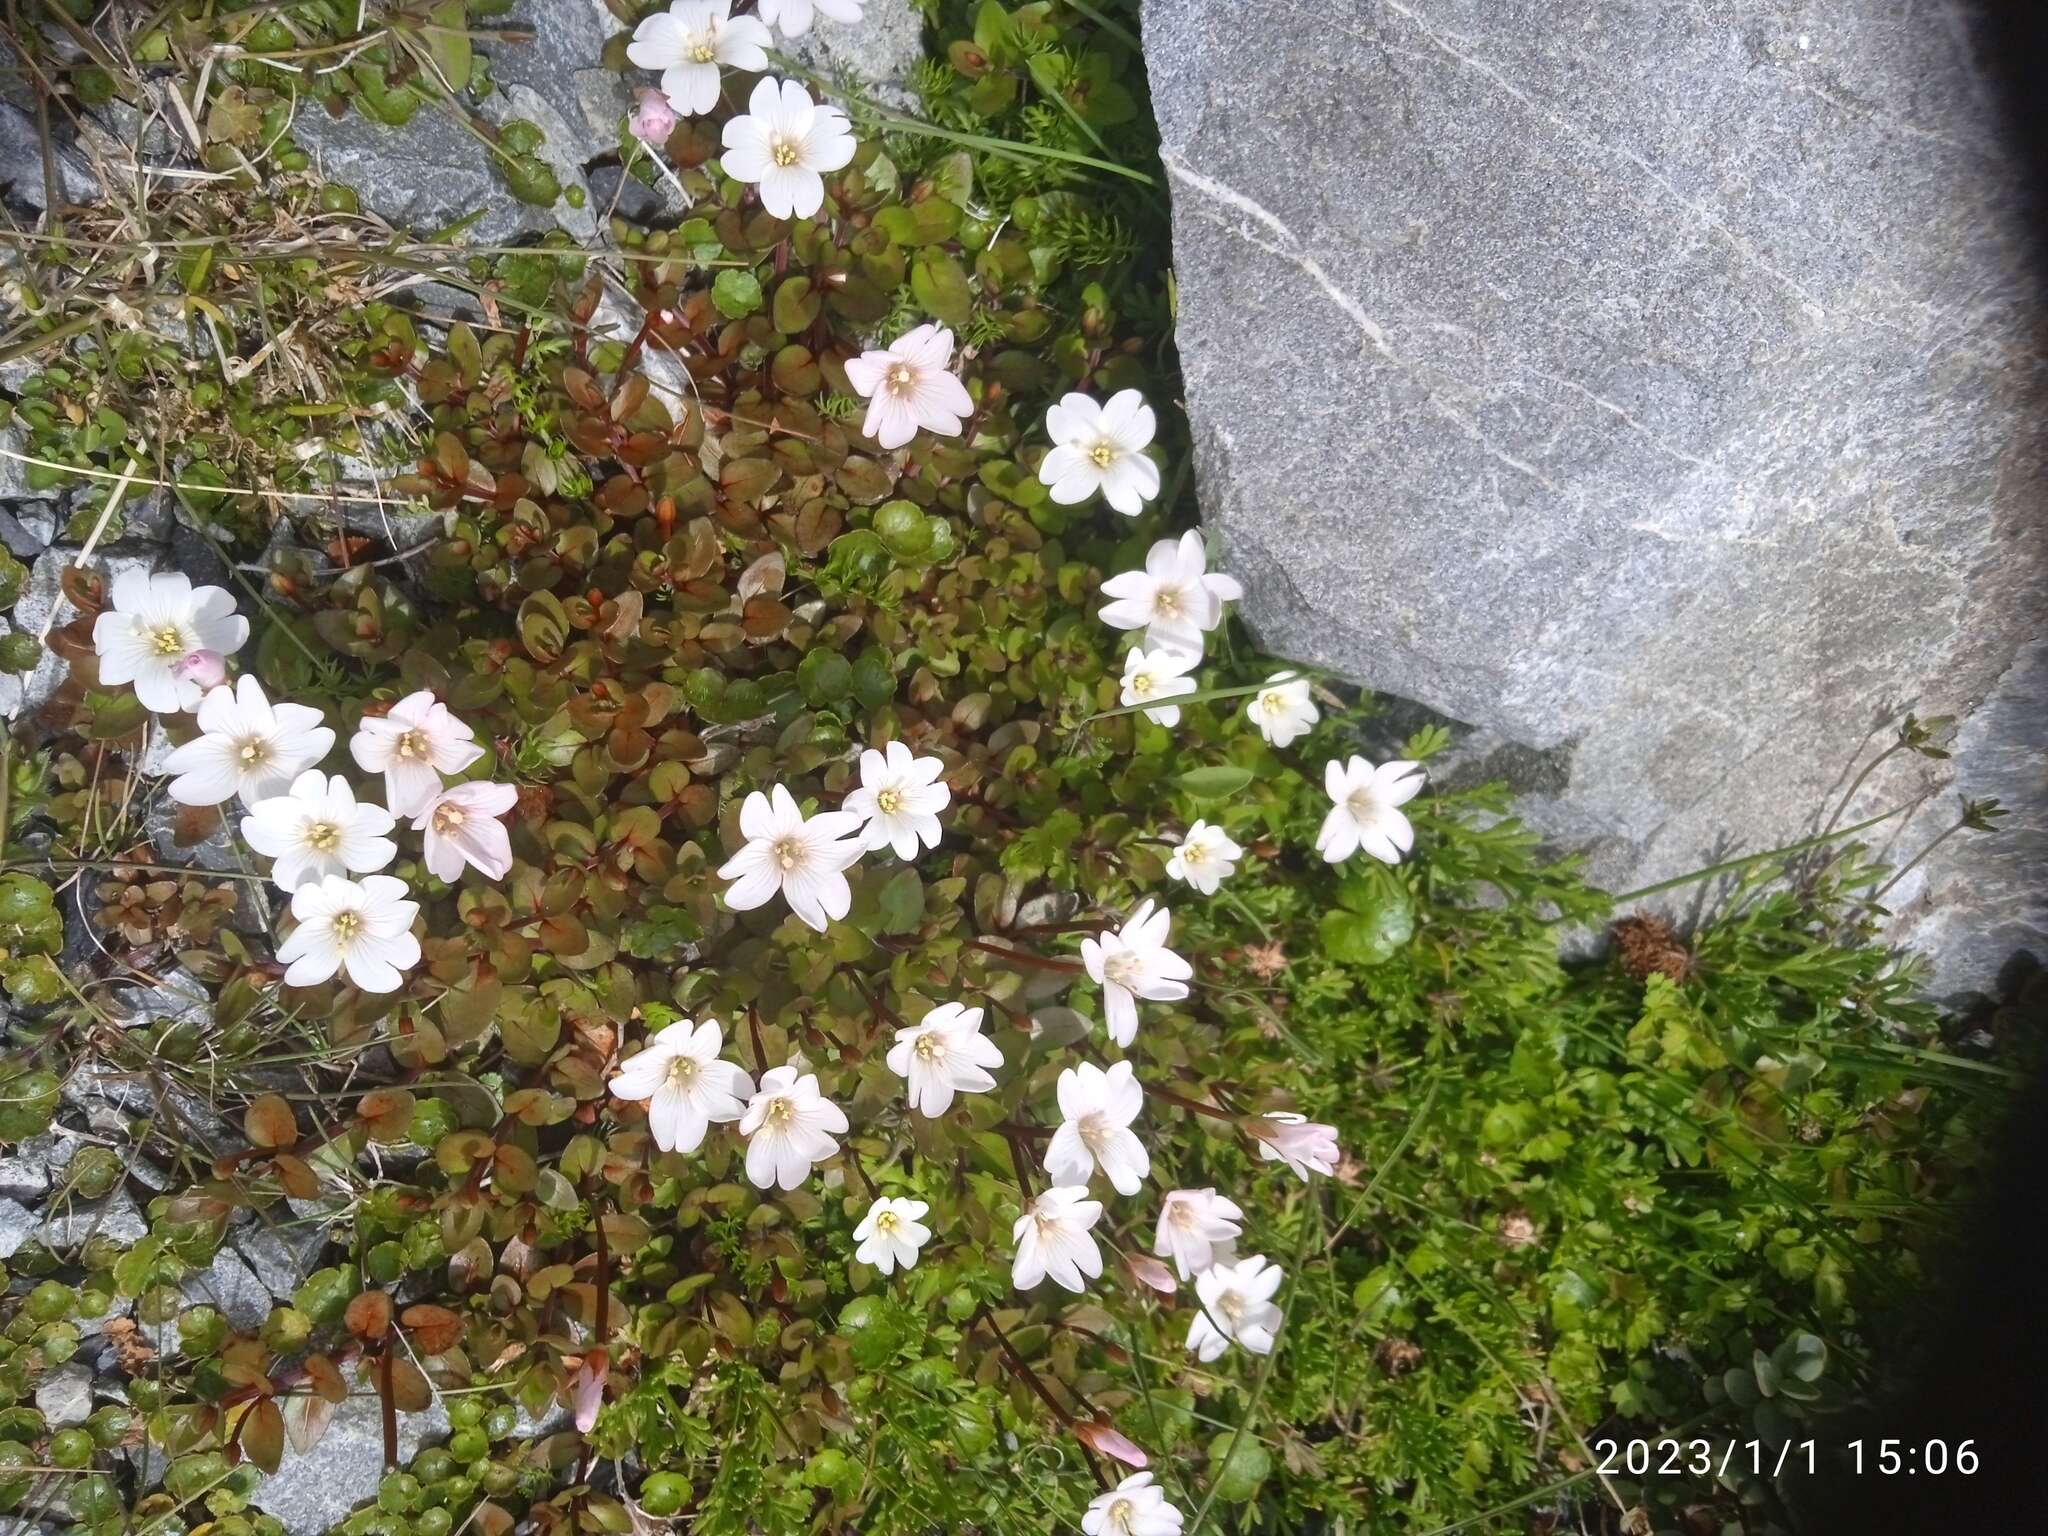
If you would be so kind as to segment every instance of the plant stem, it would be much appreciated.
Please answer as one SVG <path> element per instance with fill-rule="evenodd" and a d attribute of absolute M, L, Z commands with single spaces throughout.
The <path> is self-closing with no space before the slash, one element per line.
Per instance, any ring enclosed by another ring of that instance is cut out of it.
<path fill-rule="evenodd" d="M 1838 831 L 1827 832 L 1787 845 L 1715 864 L 1692 872 L 1611 897 L 1613 909 L 1673 889 L 1762 863 L 1784 858 L 1855 834 L 1905 813 L 1920 803 L 1923 796 Z M 1553 924 L 1566 921 L 1558 918 L 1551 920 Z"/>

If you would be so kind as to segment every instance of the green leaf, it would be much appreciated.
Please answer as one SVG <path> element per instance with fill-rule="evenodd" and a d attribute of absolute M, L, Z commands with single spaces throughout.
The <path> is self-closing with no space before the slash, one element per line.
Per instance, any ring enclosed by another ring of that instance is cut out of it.
<path fill-rule="evenodd" d="M 1225 799 L 1240 792 L 1252 783 L 1254 776 L 1252 770 L 1238 765 L 1212 765 L 1182 773 L 1173 781 L 1181 790 L 1197 801 L 1215 801 Z"/>
<path fill-rule="evenodd" d="M 878 898 L 878 906 L 884 935 L 900 935 L 914 933 L 921 926 L 924 908 L 924 896 L 922 882 L 914 869 L 905 868 L 892 876 L 883 886 Z"/>
<path fill-rule="evenodd" d="M 1339 907 L 1323 914 L 1319 927 L 1324 950 L 1334 961 L 1370 967 L 1384 963 L 1412 939 L 1414 923 L 1412 906 L 1404 901 L 1383 903 L 1377 910 L 1363 913 Z"/>
<path fill-rule="evenodd" d="M 729 318 L 742 318 L 759 310 L 763 301 L 763 292 L 759 281 L 749 269 L 727 268 L 722 270 L 714 281 L 711 292 L 714 305 Z"/>
<path fill-rule="evenodd" d="M 1250 1434 L 1241 1434 L 1233 1430 L 1220 1433 L 1211 1441 L 1209 1449 L 1209 1475 L 1214 1479 L 1216 1496 L 1228 1503 L 1245 1503 L 1253 1497 L 1271 1471 L 1271 1456 L 1264 1446 Z"/>
<path fill-rule="evenodd" d="M 973 299 L 967 273 L 956 257 L 937 249 L 920 252 L 912 268 L 911 283 L 913 295 L 921 306 L 936 319 L 956 329 L 965 329 L 972 317 Z"/>
<path fill-rule="evenodd" d="M 428 51 L 437 69 L 451 91 L 459 93 L 467 88 L 473 71 L 473 55 L 471 41 L 467 33 L 468 24 L 466 0 L 438 0 L 428 12 L 429 24 L 424 30 Z"/>

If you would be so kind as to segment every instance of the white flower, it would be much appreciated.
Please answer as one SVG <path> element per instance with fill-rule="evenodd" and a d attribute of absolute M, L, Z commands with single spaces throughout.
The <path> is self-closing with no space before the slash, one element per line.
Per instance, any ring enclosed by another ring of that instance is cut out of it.
<path fill-rule="evenodd" d="M 1191 1323 L 1186 1345 L 1204 1362 L 1215 1360 L 1233 1341 L 1254 1354 L 1271 1354 L 1282 1319 L 1281 1309 L 1270 1300 L 1285 1278 L 1281 1268 L 1254 1254 L 1233 1264 L 1219 1263 L 1196 1277 L 1195 1284 L 1202 1308 Z"/>
<path fill-rule="evenodd" d="M 348 780 L 314 769 L 292 780 L 288 793 L 260 801 L 241 821 L 242 838 L 257 852 L 273 859 L 272 880 L 289 893 L 332 876 L 369 873 L 383 869 L 396 855 L 398 845 L 387 836 L 396 820 L 384 807 L 356 801 Z"/>
<path fill-rule="evenodd" d="M 841 809 L 864 819 L 860 843 L 868 851 L 892 845 L 899 858 L 910 861 L 917 856 L 920 839 L 929 847 L 936 847 L 942 834 L 936 814 L 950 803 L 950 790 L 941 780 L 946 765 L 936 757 L 915 757 L 903 743 L 892 740 L 883 751 L 863 750 L 860 760 L 861 785 L 844 796 Z"/>
<path fill-rule="evenodd" d="M 752 910 L 782 894 L 798 917 L 815 930 L 825 932 L 829 919 L 844 918 L 851 905 L 851 890 L 842 872 L 857 861 L 863 849 L 856 837 L 861 818 L 849 812 L 825 812 L 807 819 L 787 789 L 778 784 L 767 794 L 751 792 L 741 807 L 740 828 L 748 842 L 718 870 L 719 877 L 733 882 L 724 893 L 728 907 L 736 911 Z"/>
<path fill-rule="evenodd" d="M 399 700 L 384 717 L 364 717 L 350 743 L 351 756 L 364 771 L 385 774 L 385 801 L 394 816 L 413 817 L 425 811 L 442 791 L 442 775 L 460 772 L 484 755 L 469 726 L 455 718 L 430 692 L 422 689 Z"/>
<path fill-rule="evenodd" d="M 658 1147 L 687 1154 L 699 1148 L 710 1124 L 739 1120 L 755 1087 L 748 1072 L 719 1058 L 723 1033 L 716 1019 L 699 1022 L 677 1021 L 660 1030 L 637 1055 L 624 1063 L 608 1083 L 612 1094 L 623 1099 L 647 1101 L 648 1123 Z"/>
<path fill-rule="evenodd" d="M 739 1129 L 748 1139 L 745 1163 L 748 1179 L 758 1188 L 796 1189 L 809 1174 L 813 1165 L 834 1156 L 839 1148 L 833 1134 L 844 1134 L 849 1129 L 845 1113 L 822 1096 L 815 1074 L 798 1075 L 794 1066 L 787 1065 L 767 1071 L 742 1115 Z"/>
<path fill-rule="evenodd" d="M 1085 1062 L 1062 1071 L 1056 1088 L 1062 1119 L 1047 1148 L 1043 1161 L 1050 1178 L 1060 1185 L 1086 1185 L 1097 1166 L 1121 1195 L 1136 1194 L 1151 1165 L 1143 1142 L 1128 1128 L 1142 1110 L 1143 1094 L 1129 1061 L 1118 1061 L 1105 1070 Z"/>
<path fill-rule="evenodd" d="M 760 0 L 758 10 L 762 20 L 777 27 L 785 37 L 794 38 L 808 32 L 816 13 L 840 23 L 855 23 L 861 20 L 864 0 Z"/>
<path fill-rule="evenodd" d="M 1151 648 L 1184 651 L 1199 657 L 1204 649 L 1204 635 L 1221 623 L 1224 602 L 1241 598 L 1244 590 L 1234 577 L 1206 571 L 1206 550 L 1200 533 L 1191 529 L 1178 539 L 1159 540 L 1148 551 L 1144 570 L 1124 572 L 1102 582 L 1101 592 L 1114 600 L 1101 610 L 1101 620 L 1119 629 L 1144 629 L 1143 644 Z"/>
<path fill-rule="evenodd" d="M 1223 880 L 1233 873 L 1243 850 L 1220 828 L 1198 819 L 1188 829 L 1167 861 L 1166 872 L 1171 877 L 1185 882 L 1203 894 L 1214 894 Z"/>
<path fill-rule="evenodd" d="M 1124 1478 L 1115 1489 L 1100 1494 L 1091 1501 L 1080 1523 L 1085 1536 L 1179 1536 L 1183 1526 L 1183 1512 L 1166 1501 L 1163 1491 L 1154 1486 L 1151 1472 L 1136 1472 Z"/>
<path fill-rule="evenodd" d="M 1084 1277 L 1098 1277 L 1103 1269 L 1100 1252 L 1089 1231 L 1103 1214 L 1103 1204 L 1089 1198 L 1086 1187 L 1051 1187 L 1039 1195 L 1013 1225 L 1013 1236 L 1018 1246 L 1013 1262 L 1013 1284 L 1020 1290 L 1032 1289 L 1048 1276 L 1068 1291 L 1079 1292 L 1085 1288 Z"/>
<path fill-rule="evenodd" d="M 1050 488 L 1053 501 L 1064 504 L 1079 503 L 1099 491 L 1115 510 L 1134 517 L 1159 492 L 1161 481 L 1158 466 L 1142 452 L 1152 441 L 1157 427 L 1154 414 L 1137 390 L 1125 389 L 1112 396 L 1105 406 L 1080 393 L 1070 393 L 1048 411 L 1046 429 L 1055 445 L 1041 462 L 1037 477 Z"/>
<path fill-rule="evenodd" d="M 954 339 L 951 330 L 926 323 L 911 330 L 883 350 L 870 350 L 845 362 L 847 378 L 859 394 L 870 401 L 862 431 L 887 451 L 908 443 L 920 427 L 942 436 L 957 436 L 975 406 L 963 383 L 949 370 Z"/>
<path fill-rule="evenodd" d="M 1267 1125 L 1252 1124 L 1251 1133 L 1258 1142 L 1262 1160 L 1284 1162 L 1305 1183 L 1312 1172 L 1328 1176 L 1334 1174 L 1340 1153 L 1334 1126 L 1311 1122 L 1298 1113 L 1274 1111 L 1262 1116 Z"/>
<path fill-rule="evenodd" d="M 424 832 L 423 857 L 428 870 L 438 878 L 451 883 L 459 878 L 465 864 L 472 865 L 489 880 L 501 880 L 510 870 L 512 861 L 508 829 L 500 818 L 517 804 L 518 792 L 514 786 L 474 780 L 445 789 L 413 819 L 413 830 Z"/>
<path fill-rule="evenodd" d="M 1126 1048 L 1135 1036 L 1137 1024 L 1136 999 L 1175 1001 L 1188 996 L 1186 981 L 1194 972 L 1187 961 L 1165 946 L 1171 922 L 1169 910 L 1146 899 L 1119 928 L 1082 941 L 1081 948 L 1085 971 L 1103 988 L 1106 1020 L 1111 1041 Z"/>
<path fill-rule="evenodd" d="M 928 1011 L 918 1025 L 898 1029 L 886 1059 L 888 1069 L 907 1080 L 910 1103 L 925 1116 L 935 1118 L 947 1113 L 957 1092 L 987 1092 L 997 1085 L 987 1069 L 1004 1064 L 999 1047 L 979 1033 L 984 1010 L 947 1002 Z"/>
<path fill-rule="evenodd" d="M 168 787 L 171 797 L 184 805 L 216 806 L 238 795 L 247 806 L 283 792 L 298 774 L 322 760 L 334 745 L 334 732 L 323 724 L 320 712 L 305 706 L 282 703 L 272 706 L 255 676 L 244 674 L 233 687 L 214 687 L 200 702 L 196 716 L 203 735 L 169 752 L 163 765 L 174 776 Z"/>
<path fill-rule="evenodd" d="M 927 1202 L 893 1197 L 877 1198 L 853 1232 L 859 1243 L 854 1257 L 888 1276 L 898 1266 L 907 1270 L 915 1265 L 920 1249 L 931 1237 L 931 1231 L 919 1221 L 930 1211 Z"/>
<path fill-rule="evenodd" d="M 753 74 L 769 67 L 765 50 L 773 40 L 764 22 L 751 16 L 730 17 L 731 0 L 674 0 L 667 13 L 654 13 L 640 22 L 627 49 L 628 59 L 639 68 L 661 71 L 661 89 L 676 112 L 687 114 L 710 113 L 718 105 L 722 66 Z"/>
<path fill-rule="evenodd" d="M 186 576 L 176 572 L 149 573 L 131 569 L 116 577 L 110 593 L 111 607 L 96 617 L 93 634 L 101 684 L 131 683 L 140 702 L 153 713 L 166 714 L 191 709 L 200 702 L 203 690 L 196 678 L 176 670 L 194 652 L 209 651 L 225 656 L 238 650 L 248 637 L 249 625 L 236 611 L 232 595 L 217 586 L 194 587 Z"/>
<path fill-rule="evenodd" d="M 1246 715 L 1273 746 L 1284 747 L 1305 733 L 1321 716 L 1311 696 L 1311 685 L 1308 678 L 1283 672 L 1274 675 L 1246 706 Z"/>
<path fill-rule="evenodd" d="M 1171 1257 L 1182 1280 L 1201 1273 L 1219 1260 L 1228 1260 L 1233 1242 L 1242 1232 L 1243 1211 L 1235 1202 L 1206 1188 L 1172 1190 L 1162 1203 L 1153 1252 L 1160 1257 Z"/>
<path fill-rule="evenodd" d="M 723 127 L 723 169 L 733 179 L 758 184 L 762 206 L 773 216 L 803 218 L 816 214 L 824 202 L 823 172 L 838 170 L 851 161 L 856 147 L 844 114 L 835 106 L 814 103 L 803 85 L 770 77 L 758 82 L 750 98 L 748 114 L 729 119 Z"/>
<path fill-rule="evenodd" d="M 372 874 L 357 882 L 333 874 L 297 888 L 290 904 L 297 926 L 276 952 L 278 960 L 287 964 L 284 981 L 291 986 L 306 986 L 324 982 L 345 968 L 350 981 L 366 993 L 394 992 L 402 983 L 402 973 L 419 962 L 422 948 L 411 930 L 419 904 L 406 898 L 406 885 L 396 878 Z"/>
<path fill-rule="evenodd" d="M 1158 650 L 1150 652 L 1135 647 L 1125 655 L 1120 702 L 1125 706 L 1145 704 L 1150 701 L 1195 692 L 1195 680 L 1185 675 L 1200 663 L 1200 656 L 1173 650 Z M 1169 705 L 1142 711 L 1147 719 L 1166 726 L 1177 725 L 1182 714 L 1178 706 Z"/>
<path fill-rule="evenodd" d="M 1393 760 L 1375 768 L 1362 756 L 1352 756 L 1346 764 L 1333 760 L 1325 766 L 1325 787 L 1333 803 L 1319 831 L 1315 845 L 1329 863 L 1340 862 L 1362 847 L 1369 855 L 1389 865 L 1398 864 L 1403 853 L 1413 847 L 1413 830 L 1408 818 L 1399 809 L 1423 788 L 1424 774 L 1418 763 Z"/>

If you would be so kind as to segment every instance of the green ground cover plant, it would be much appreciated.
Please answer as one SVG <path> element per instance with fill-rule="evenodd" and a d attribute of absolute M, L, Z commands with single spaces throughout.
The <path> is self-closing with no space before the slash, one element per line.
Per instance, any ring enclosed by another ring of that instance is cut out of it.
<path fill-rule="evenodd" d="M 1595 888 L 1512 819 L 1504 787 L 1433 782 L 1404 807 L 1413 847 L 1327 860 L 1330 763 L 1434 763 L 1450 743 L 1436 725 L 1391 740 L 1373 699 L 1261 654 L 1233 619 L 1213 629 L 1168 721 L 1129 696 L 1131 634 L 1102 620 L 1103 585 L 1196 525 L 1187 430 L 1177 409 L 1164 204 L 1131 3 L 935 4 L 914 116 L 859 101 L 815 213 L 778 218 L 726 163 L 754 81 L 731 74 L 718 110 L 620 145 L 628 174 L 681 189 L 688 211 L 656 227 L 612 217 L 604 244 L 465 253 L 396 237 L 308 167 L 275 117 L 310 56 L 363 38 L 354 5 L 171 6 L 62 68 L 28 38 L 77 34 L 87 16 L 45 4 L 10 26 L 56 101 L 90 108 L 150 76 L 200 85 L 218 182 L 24 231 L 8 274 L 23 302 L 0 353 L 33 363 L 5 409 L 28 475 L 69 485 L 73 545 L 115 546 L 157 501 L 205 552 L 249 630 L 223 666 L 317 717 L 359 798 L 392 791 L 359 748 L 426 692 L 475 739 L 457 781 L 508 786 L 503 867 L 444 862 L 401 814 L 385 869 L 417 905 L 393 986 L 288 979 L 311 919 L 245 839 L 243 806 L 179 803 L 162 759 L 204 723 L 105 673 L 118 581 L 81 551 L 46 643 L 67 674 L 9 738 L 0 954 L 8 1005 L 0 1142 L 82 1130 L 50 1207 L 85 1215 L 125 1191 L 142 1209 L 137 1235 L 47 1221 L 8 1256 L 0 1325 L 0 1510 L 77 1531 L 268 1535 L 264 1473 L 309 1455 L 351 1399 L 377 1404 L 390 1467 L 342 1532 L 1042 1531 L 1775 1530 L 1777 1491 L 1745 1470 L 1681 1485 L 1601 1470 L 1600 1436 L 1796 1440 L 1882 1376 L 2006 1074 L 1873 939 L 1886 876 L 1859 852 L 1859 825 L 1718 871 L 1703 920 L 1684 934 Z M 941 766 L 939 836 L 863 852 L 829 921 L 807 922 L 795 897 L 741 905 L 732 873 L 772 789 L 823 819 L 870 792 L 861 756 L 895 742 Z M 711 1020 L 747 1091 L 792 1064 L 842 1116 L 796 1181 L 752 1178 L 745 1120 L 678 1146 L 620 1074 L 661 1030 Z M 1016 1231 L 1052 1185 L 1067 1077 L 1128 1063 L 1142 1089 L 1143 1188 L 1105 1188 L 1084 1289 L 1025 1283 Z M 321 89 L 392 125 L 479 66 L 468 45 L 502 6 L 379 6 L 378 39 Z M 1216 1190 L 1283 1278 L 1265 1351 L 1170 1264 L 1161 1196 Z M 1060 501 L 1050 408 L 1134 389 L 1157 413 L 1156 490 L 1128 517 L 1098 498 Z M 867 434 L 861 358 L 921 326 L 945 326 L 966 412 L 887 449 Z M 186 1285 L 249 1226 L 327 1234 L 293 1295 L 240 1327 Z M 901 1033 L 949 1003 L 980 1011 L 994 1082 L 922 1114 L 889 1059 Z M 1188 979 L 1125 1028 L 1087 948 L 1160 904 Z M 862 1223 L 900 1199 L 930 1235 L 884 1272 Z M 37 1389 L 75 1359 L 97 1360 L 88 1415 L 52 1424 Z M 1276 676 L 1306 682 L 1317 718 L 1295 734 L 1262 717 Z M 1202 827 L 1236 849 L 1219 884 L 1185 874 Z M 384 291 L 393 270 L 437 277 L 464 307 Z M 224 36 L 252 51 L 201 83 L 183 71 Z M 1279 1114 L 1335 1129 L 1332 1156 L 1302 1154 Z M 127 1084 L 115 1121 L 81 1119 L 86 1088 Z M 42 664 L 44 638 L 21 626 L 3 644 L 20 673 Z M 401 1419 L 442 1414 L 426 1448 L 400 1463 Z M 1562 960 L 1560 940 L 1615 924 L 1599 958 Z M 172 975 L 198 987 L 203 1008 L 156 1012 Z M 1897 750 L 1939 750 L 1913 721 Z"/>

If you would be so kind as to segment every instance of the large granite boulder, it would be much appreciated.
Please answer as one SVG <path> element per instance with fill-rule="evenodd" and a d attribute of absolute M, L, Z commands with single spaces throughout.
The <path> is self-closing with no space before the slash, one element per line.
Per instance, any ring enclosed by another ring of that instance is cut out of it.
<path fill-rule="evenodd" d="M 1962 722 L 1952 763 L 1899 755 L 1864 786 L 1857 812 L 1944 783 L 1889 847 L 1902 861 L 1955 819 L 1959 795 L 1999 795 L 2015 813 L 2002 835 L 1952 837 L 1887 898 L 1933 950 L 1937 994 L 1987 986 L 2016 949 L 2044 956 L 2044 658 L 2035 636 L 2048 579 L 2043 494 L 2041 303 L 2023 244 L 2018 188 L 1967 7 L 1877 0 L 1594 0 L 1562 9 L 1544 0 L 1144 0 L 1146 54 L 1171 188 L 1183 358 L 1203 512 L 1249 590 L 1245 613 L 1267 645 L 1469 724 L 1463 758 L 1522 769 L 1527 813 L 1620 890 L 1798 837 L 1826 816 L 1851 764 L 1906 708 Z"/>

